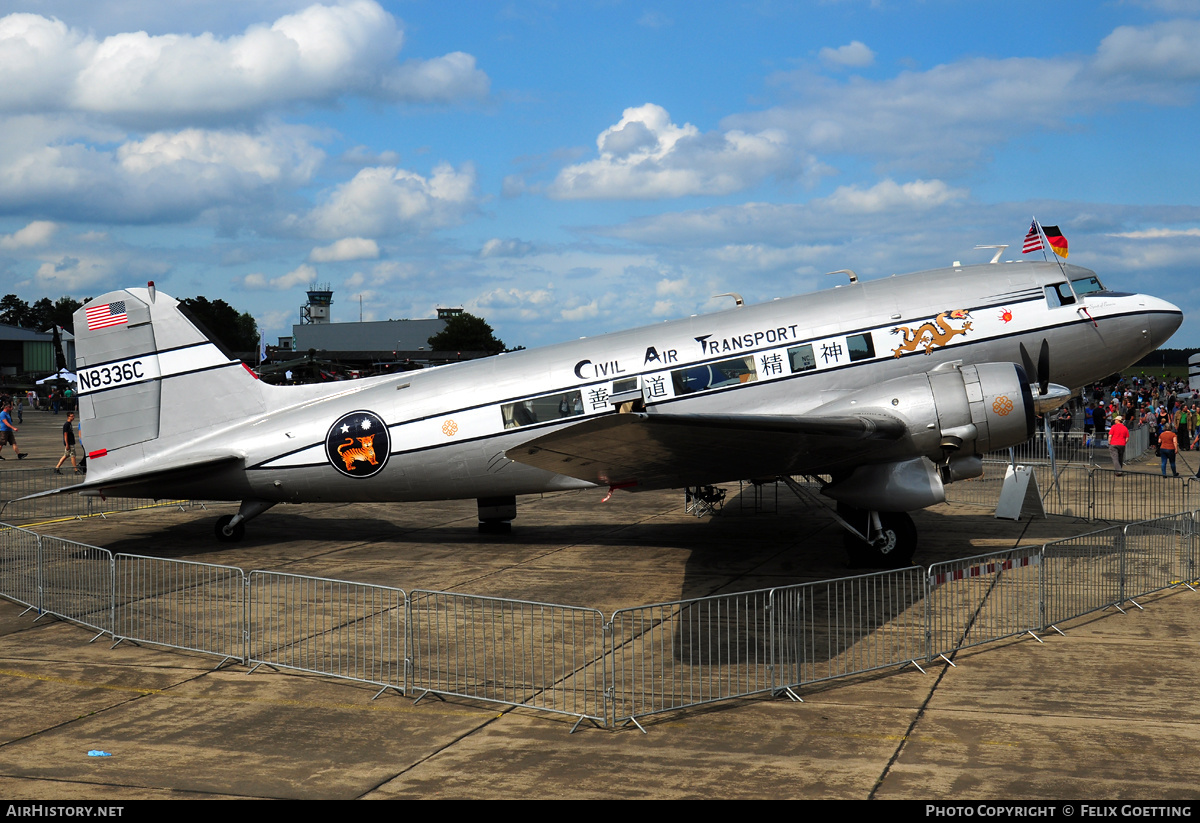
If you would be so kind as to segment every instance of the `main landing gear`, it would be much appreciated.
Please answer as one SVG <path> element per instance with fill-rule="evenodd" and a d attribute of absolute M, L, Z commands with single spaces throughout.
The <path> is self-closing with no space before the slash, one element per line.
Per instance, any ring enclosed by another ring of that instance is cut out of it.
<path fill-rule="evenodd" d="M 835 512 L 829 512 L 844 529 L 843 541 L 851 568 L 902 568 L 910 565 L 917 546 L 917 529 L 911 517 L 905 512 L 883 512 L 861 509 L 839 502 Z M 810 489 L 788 476 L 779 477 L 801 500 L 828 508 L 829 504 Z"/>
<path fill-rule="evenodd" d="M 240 542 L 245 534 L 245 523 L 274 506 L 274 501 L 252 500 L 246 500 L 241 503 L 239 511 L 236 515 L 225 515 L 217 519 L 214 528 L 215 537 L 219 542 L 232 543 Z"/>
<path fill-rule="evenodd" d="M 851 568 L 903 568 L 911 564 L 917 546 L 917 529 L 910 515 L 905 512 L 879 512 L 862 510 L 839 503 L 837 509 L 837 518 L 846 530 L 843 536 L 843 541 Z"/>

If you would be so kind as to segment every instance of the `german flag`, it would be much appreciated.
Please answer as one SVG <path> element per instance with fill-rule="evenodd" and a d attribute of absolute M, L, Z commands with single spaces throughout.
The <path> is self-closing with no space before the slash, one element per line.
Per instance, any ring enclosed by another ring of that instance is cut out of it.
<path fill-rule="evenodd" d="M 1052 250 L 1058 255 L 1064 259 L 1068 257 L 1068 244 L 1067 240 L 1062 234 L 1057 226 L 1042 226 L 1042 230 Z"/>

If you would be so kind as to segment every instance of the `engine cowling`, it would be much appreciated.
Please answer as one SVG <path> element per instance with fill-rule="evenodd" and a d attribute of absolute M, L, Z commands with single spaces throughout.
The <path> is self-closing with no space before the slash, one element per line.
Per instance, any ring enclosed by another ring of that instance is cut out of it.
<path fill-rule="evenodd" d="M 851 394 L 818 409 L 818 413 L 893 417 L 903 421 L 909 434 L 893 446 L 896 459 L 858 466 L 823 489 L 825 495 L 857 507 L 882 511 L 910 511 L 945 501 L 944 483 L 982 475 L 982 453 L 1023 443 L 1033 435 L 1036 420 L 1032 393 L 1024 371 L 1013 363 L 987 363 L 970 366 L 946 365 L 924 374 L 902 376 Z"/>

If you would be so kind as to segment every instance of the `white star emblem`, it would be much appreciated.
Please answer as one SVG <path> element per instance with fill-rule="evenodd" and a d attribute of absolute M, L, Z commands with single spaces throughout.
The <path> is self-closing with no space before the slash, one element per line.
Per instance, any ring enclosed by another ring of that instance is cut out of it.
<path fill-rule="evenodd" d="M 347 434 L 350 430 L 348 425 L 342 424 L 344 425 L 340 428 L 343 434 Z"/>
<path fill-rule="evenodd" d="M 361 425 L 362 429 L 367 430 L 371 429 L 371 421 L 368 417 L 368 419 L 364 419 L 363 423 Z"/>

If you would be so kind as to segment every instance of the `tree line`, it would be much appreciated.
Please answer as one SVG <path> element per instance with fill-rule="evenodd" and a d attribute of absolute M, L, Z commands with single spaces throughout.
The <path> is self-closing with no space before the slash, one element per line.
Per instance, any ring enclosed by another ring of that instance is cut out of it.
<path fill-rule="evenodd" d="M 180 299 L 181 306 L 189 316 L 196 320 L 221 344 L 233 352 L 257 351 L 259 336 L 256 320 L 249 313 L 239 312 L 222 299 L 210 300 L 203 296 Z M 44 332 L 56 325 L 74 334 L 73 314 L 92 298 L 80 301 L 65 295 L 55 302 L 43 297 L 31 304 L 11 293 L 0 299 L 0 323 Z"/>

